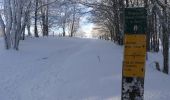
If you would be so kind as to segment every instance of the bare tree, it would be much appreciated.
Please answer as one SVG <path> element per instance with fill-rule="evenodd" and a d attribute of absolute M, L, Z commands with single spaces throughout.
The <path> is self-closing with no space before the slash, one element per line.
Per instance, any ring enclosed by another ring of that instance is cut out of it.
<path fill-rule="evenodd" d="M 39 37 L 38 32 L 37 26 L 37 22 L 38 18 L 37 19 L 38 15 L 38 6 L 39 2 L 38 4 L 39 0 L 35 0 L 35 17 L 34 21 L 35 19 L 34 24 L 34 31 L 35 37 Z"/>
<path fill-rule="evenodd" d="M 158 52 L 159 50 L 159 44 L 160 44 L 159 40 L 161 40 L 163 44 L 163 49 L 164 63 L 163 72 L 168 73 L 169 71 L 169 61 L 168 63 L 169 55 L 169 37 L 170 19 L 169 21 L 170 15 L 170 5 L 168 1 L 166 0 L 97 0 L 89 1 L 84 0 L 80 1 L 80 3 L 86 6 L 93 8 L 91 11 L 92 17 L 92 22 L 96 24 L 108 28 L 103 28 L 107 31 L 108 30 L 110 34 L 111 40 L 113 40 L 118 43 L 121 44 L 121 40 L 123 40 L 124 28 L 123 30 L 124 24 L 123 16 L 124 12 L 124 8 L 129 7 L 133 8 L 138 7 L 145 7 L 145 10 L 146 8 L 148 14 L 147 15 L 147 51 L 151 51 Z M 98 30 L 102 30 L 102 28 L 98 28 Z M 162 36 L 162 40 L 161 38 Z"/>
<path fill-rule="evenodd" d="M 27 16 L 30 10 L 31 2 L 30 0 L 4 0 L 4 17 L 5 19 L 2 18 L 3 15 L 1 13 L 0 18 L 1 28 L 2 26 L 5 41 L 5 45 L 6 49 L 10 49 L 12 47 L 17 50 L 18 50 L 19 43 L 21 36 L 21 35 L 23 32 L 25 28 L 26 24 Z"/>
<path fill-rule="evenodd" d="M 48 36 L 49 32 L 47 31 L 49 30 L 48 27 L 48 22 L 49 18 L 48 20 L 49 12 L 48 14 L 49 9 L 49 5 L 48 5 L 41 7 L 41 11 L 42 21 L 42 32 L 43 36 Z M 48 4 L 48 0 L 42 0 L 41 3 L 41 5 Z"/>

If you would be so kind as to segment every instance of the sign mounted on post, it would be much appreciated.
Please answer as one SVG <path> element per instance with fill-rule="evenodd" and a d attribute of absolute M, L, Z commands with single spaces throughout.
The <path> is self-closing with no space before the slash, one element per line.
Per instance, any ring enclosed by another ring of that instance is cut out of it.
<path fill-rule="evenodd" d="M 124 15 L 125 19 L 125 24 L 124 28 L 125 30 L 125 34 L 146 34 L 146 30 L 147 22 L 146 23 L 147 18 L 147 16 L 146 18 L 147 13 L 145 8 L 125 8 L 125 17 Z"/>
<path fill-rule="evenodd" d="M 128 77 L 144 77 L 144 69 L 146 54 L 146 37 L 143 35 L 125 35 L 125 43 L 124 56 L 123 71 L 123 76 Z M 142 41 L 139 41 L 140 39 Z M 137 39 L 135 39 L 136 37 Z M 137 40 L 138 38 L 139 40 Z"/>
<path fill-rule="evenodd" d="M 122 100 L 142 100 L 145 98 L 143 97 L 144 91 L 144 83 L 145 69 L 146 51 L 146 39 L 147 13 L 145 8 L 125 8 L 125 23 L 124 27 L 125 31 L 125 36 L 124 45 L 125 43 L 124 50 L 124 58 L 123 62 L 122 79 Z"/>

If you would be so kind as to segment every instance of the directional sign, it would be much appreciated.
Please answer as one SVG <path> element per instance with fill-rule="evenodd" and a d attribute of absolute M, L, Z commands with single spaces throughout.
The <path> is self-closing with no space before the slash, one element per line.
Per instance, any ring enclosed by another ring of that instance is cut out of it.
<path fill-rule="evenodd" d="M 137 60 L 139 61 L 134 60 L 136 61 L 132 61 L 130 58 L 128 61 L 124 61 L 123 68 L 124 68 L 123 75 L 123 76 L 130 77 L 139 77 L 143 78 L 144 76 L 144 72 L 145 74 L 144 69 L 145 62 L 141 61 Z"/>
<path fill-rule="evenodd" d="M 124 43 L 124 56 L 122 74 L 122 99 L 120 100 L 142 100 L 145 98 L 143 97 L 144 91 L 144 84 L 145 68 L 146 50 L 146 32 L 147 20 L 146 22 L 147 16 L 147 12 L 145 8 L 125 8 L 125 19 L 124 30 L 125 34 Z"/>
<path fill-rule="evenodd" d="M 146 33 L 146 29 L 147 23 L 146 21 L 147 17 L 146 18 L 147 13 L 146 9 L 142 8 L 126 8 L 125 11 L 125 33 L 128 34 L 142 34 Z"/>
<path fill-rule="evenodd" d="M 140 57 L 135 55 L 128 55 L 128 54 L 124 56 L 124 59 L 134 60 L 135 58 L 135 61 L 143 61 L 147 58 L 145 58 L 144 59 L 145 55 L 141 55 L 139 56 L 144 56 L 144 57 Z"/>
<path fill-rule="evenodd" d="M 123 76 L 128 77 L 144 77 L 144 68 L 145 64 L 146 52 L 146 42 L 144 42 L 142 41 L 146 41 L 146 36 L 144 35 L 138 35 L 140 36 L 136 35 L 135 36 L 133 35 L 127 35 L 125 36 L 126 42 L 125 40 L 126 44 L 125 42 L 124 58 L 123 71 Z M 137 37 L 137 39 L 131 40 L 131 38 L 135 38 L 133 37 Z M 142 42 L 140 43 L 141 42 L 137 40 L 141 40 Z"/>
<path fill-rule="evenodd" d="M 124 36 L 126 37 L 125 40 L 125 44 L 128 42 L 133 42 L 142 43 L 140 42 L 145 43 L 146 43 L 146 38 L 145 40 L 146 36 L 144 35 L 138 35 L 134 34 L 132 35 L 128 35 L 129 33 L 128 34 Z"/>
<path fill-rule="evenodd" d="M 125 55 L 128 54 L 140 54 L 138 53 L 142 54 L 146 53 L 146 50 L 141 47 L 142 48 L 134 48 L 130 47 L 132 48 L 126 48 L 125 52 L 124 50 Z M 128 47 L 128 46 L 127 45 L 127 47 Z"/>

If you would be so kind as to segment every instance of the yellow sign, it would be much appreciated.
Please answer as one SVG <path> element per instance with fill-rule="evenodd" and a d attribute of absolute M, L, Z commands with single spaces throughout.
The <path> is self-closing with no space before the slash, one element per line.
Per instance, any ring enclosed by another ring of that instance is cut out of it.
<path fill-rule="evenodd" d="M 144 71 L 146 70 L 144 70 L 146 55 L 146 36 L 144 35 L 125 35 L 125 42 L 124 55 L 123 72 L 123 76 L 130 77 L 144 77 Z"/>
<path fill-rule="evenodd" d="M 140 49 L 136 48 L 125 48 L 124 54 L 142 54 L 146 53 L 146 49 L 142 49 L 138 48 Z"/>
<path fill-rule="evenodd" d="M 126 61 L 129 60 L 133 61 L 135 58 L 135 61 L 145 61 L 145 56 L 146 55 L 139 55 L 141 56 L 137 55 L 139 56 L 133 55 L 125 55 L 124 58 Z M 143 56 L 144 56 L 144 57 L 140 57 Z"/>
<path fill-rule="evenodd" d="M 140 60 L 136 61 L 138 60 L 132 60 L 134 61 L 127 59 L 129 60 L 124 61 L 124 65 L 137 65 L 135 66 L 140 65 L 146 64 L 145 63 L 145 61 L 138 61 Z"/>
<path fill-rule="evenodd" d="M 146 36 L 144 35 L 125 35 L 126 39 L 125 37 L 125 43 L 128 42 L 134 42 L 143 43 L 141 42 L 146 43 Z"/>
<path fill-rule="evenodd" d="M 132 61 L 128 63 L 124 63 L 123 68 L 123 75 L 127 77 L 144 77 L 144 70 L 145 62 L 139 62 L 141 61 L 134 62 L 136 61 Z"/>
<path fill-rule="evenodd" d="M 133 44 L 131 43 L 127 43 L 125 44 L 125 48 L 144 48 L 142 49 L 146 48 L 146 43 L 137 43 L 133 42 Z"/>

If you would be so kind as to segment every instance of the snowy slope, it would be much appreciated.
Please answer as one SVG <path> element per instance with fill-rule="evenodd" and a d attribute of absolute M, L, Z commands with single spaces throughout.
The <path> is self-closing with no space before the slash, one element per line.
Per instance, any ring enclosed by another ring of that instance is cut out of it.
<path fill-rule="evenodd" d="M 7 51 L 3 49 L 3 42 L 1 38 L 0 42 L 0 100 L 120 100 L 121 92 L 121 76 L 123 51 L 123 47 L 115 45 L 114 43 L 100 40 L 87 39 L 52 37 L 47 38 L 41 38 L 37 39 L 33 38 L 30 38 L 22 42 L 20 46 L 20 51 L 15 51 L 11 50 Z M 146 77 L 145 84 L 145 100 L 168 100 L 170 97 L 170 76 L 161 73 L 156 71 L 152 63 L 154 58 L 160 58 L 158 54 L 149 54 L 149 59 L 147 63 Z"/>

